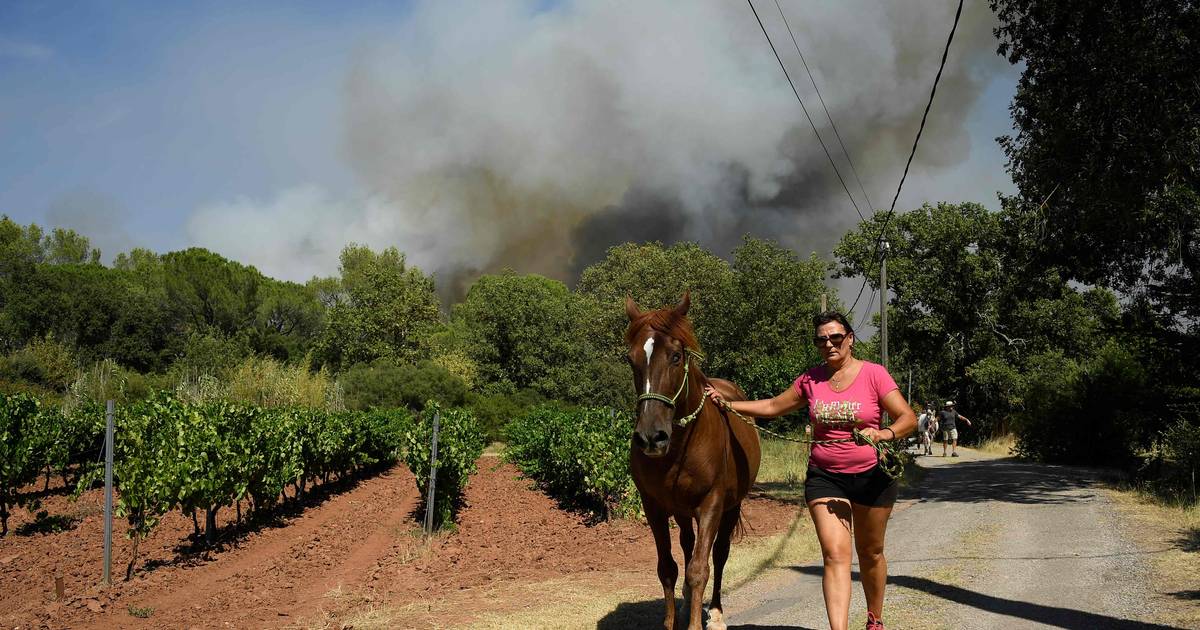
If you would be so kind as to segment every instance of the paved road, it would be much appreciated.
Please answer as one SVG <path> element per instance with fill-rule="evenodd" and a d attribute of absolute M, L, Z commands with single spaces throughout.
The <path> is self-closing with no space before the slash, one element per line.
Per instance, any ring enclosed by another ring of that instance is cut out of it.
<path fill-rule="evenodd" d="M 917 463 L 927 471 L 919 486 L 903 494 L 888 528 L 889 582 L 884 617 L 890 628 L 1066 628 L 1075 629 L 1171 627 L 1138 621 L 1153 616 L 1147 605 L 1148 550 L 1136 548 L 1122 532 L 1123 527 L 1093 473 L 1078 468 L 1037 465 L 963 450 L 961 458 L 921 457 Z M 821 591 L 821 563 L 776 569 L 725 598 L 730 629 L 828 628 Z M 865 603 L 855 570 L 855 595 L 851 605 L 852 627 L 859 627 L 865 617 Z"/>

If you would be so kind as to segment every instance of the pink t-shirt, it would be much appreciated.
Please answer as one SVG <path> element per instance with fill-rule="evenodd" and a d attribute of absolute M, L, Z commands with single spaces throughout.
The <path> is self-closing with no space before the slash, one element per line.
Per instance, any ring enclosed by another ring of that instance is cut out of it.
<path fill-rule="evenodd" d="M 899 388 L 883 365 L 864 361 L 857 376 L 848 388 L 841 392 L 835 392 L 830 388 L 827 372 L 823 365 L 810 369 L 795 380 L 794 385 L 800 396 L 808 402 L 809 416 L 813 425 L 813 437 L 817 440 L 836 439 L 852 437 L 850 426 L 834 423 L 852 418 L 859 420 L 858 427 L 879 428 L 882 413 L 881 402 L 885 395 Z M 859 445 L 850 441 L 828 444 L 815 444 L 812 449 L 810 463 L 828 472 L 845 473 L 857 473 L 869 470 L 878 463 L 875 450 L 868 445 Z"/>

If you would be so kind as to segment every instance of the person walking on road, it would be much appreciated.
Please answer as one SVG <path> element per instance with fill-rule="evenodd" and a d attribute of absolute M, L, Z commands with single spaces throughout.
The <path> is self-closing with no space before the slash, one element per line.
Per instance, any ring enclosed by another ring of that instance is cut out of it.
<path fill-rule="evenodd" d="M 728 402 L 728 407 L 741 414 L 771 419 L 807 406 L 814 429 L 814 441 L 805 486 L 805 499 L 822 551 L 824 566 L 822 587 L 831 630 L 847 630 L 849 622 L 852 546 L 857 549 L 862 583 L 868 609 L 867 630 L 884 630 L 882 619 L 887 570 L 884 548 L 886 527 L 898 493 L 898 483 L 881 469 L 876 448 L 854 440 L 853 429 L 872 442 L 906 437 L 916 429 L 916 416 L 885 367 L 853 357 L 854 332 L 846 318 L 838 312 L 825 312 L 814 317 L 814 342 L 824 362 L 799 376 L 787 390 L 770 399 Z M 706 394 L 719 405 L 725 405 L 716 389 L 705 387 Z M 885 410 L 896 422 L 882 429 L 880 421 Z"/>
<path fill-rule="evenodd" d="M 937 412 L 938 422 L 941 428 L 943 451 L 942 456 L 946 457 L 947 443 L 951 444 L 951 457 L 958 457 L 957 450 L 958 432 L 956 426 L 956 421 L 960 419 L 967 423 L 968 426 L 972 426 L 970 419 L 958 413 L 953 400 L 947 400 L 942 411 Z"/>

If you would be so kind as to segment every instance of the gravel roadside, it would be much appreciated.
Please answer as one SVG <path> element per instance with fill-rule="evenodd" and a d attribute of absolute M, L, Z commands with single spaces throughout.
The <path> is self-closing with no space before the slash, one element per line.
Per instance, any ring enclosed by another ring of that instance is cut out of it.
<path fill-rule="evenodd" d="M 1122 531 L 1125 527 L 1094 472 L 1078 468 L 1040 465 L 960 449 L 960 458 L 921 457 L 917 464 L 928 470 L 920 485 L 903 494 L 888 530 L 889 584 L 884 618 L 892 628 L 1170 628 L 1151 623 L 1148 555 Z M 821 565 L 816 563 L 779 569 L 725 598 L 731 628 L 828 628 L 821 591 Z M 852 627 L 860 626 L 865 618 L 865 604 L 855 571 L 855 593 L 851 603 Z"/>

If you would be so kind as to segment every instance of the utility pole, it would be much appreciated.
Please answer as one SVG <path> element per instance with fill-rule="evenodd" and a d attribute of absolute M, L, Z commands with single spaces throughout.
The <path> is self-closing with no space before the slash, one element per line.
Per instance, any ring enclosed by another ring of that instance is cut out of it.
<path fill-rule="evenodd" d="M 820 297 L 820 312 L 823 313 L 827 311 L 827 294 L 823 292 Z"/>
<path fill-rule="evenodd" d="M 886 262 L 887 254 L 890 248 L 890 243 L 886 241 L 882 241 L 881 248 L 880 291 L 881 291 L 880 310 L 881 357 L 881 362 L 884 367 L 888 367 L 888 347 L 887 324 L 887 312 L 888 290 L 887 285 Z"/>

